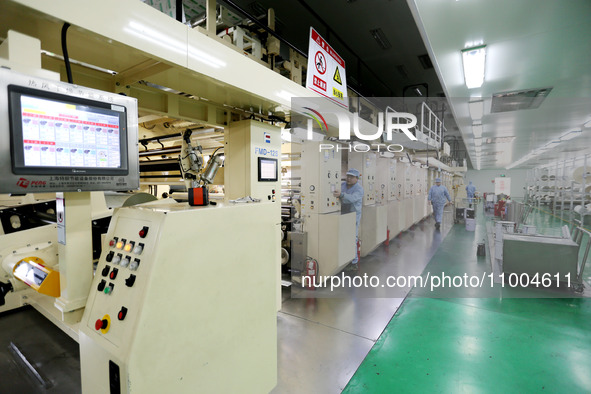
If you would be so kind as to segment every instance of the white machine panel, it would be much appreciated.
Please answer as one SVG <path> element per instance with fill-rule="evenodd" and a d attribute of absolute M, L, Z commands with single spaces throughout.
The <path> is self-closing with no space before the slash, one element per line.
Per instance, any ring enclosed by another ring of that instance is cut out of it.
<path fill-rule="evenodd" d="M 318 213 L 322 214 L 341 211 L 340 199 L 334 196 L 334 191 L 341 191 L 341 152 L 336 150 L 336 147 L 319 151 L 320 143 L 313 141 L 307 141 L 303 144 L 302 151 L 302 184 L 301 199 L 302 209 L 303 213 Z"/>
<path fill-rule="evenodd" d="M 388 201 L 393 201 L 399 199 L 399 192 L 400 186 L 397 177 L 397 159 L 393 158 L 388 159 Z"/>
<path fill-rule="evenodd" d="M 364 206 L 376 204 L 376 176 L 377 154 L 372 152 L 368 152 L 366 153 L 349 153 L 349 168 L 355 168 L 359 170 L 361 175 L 360 180 L 364 189 L 364 195 L 363 204 Z"/>
<path fill-rule="evenodd" d="M 109 228 L 80 326 L 80 341 L 82 388 L 84 393 L 100 393 L 195 392 L 196 387 L 203 392 L 269 392 L 276 383 L 276 291 L 275 256 L 280 242 L 274 242 L 277 226 L 273 203 L 192 207 L 181 204 L 121 208 L 115 213 Z"/>
<path fill-rule="evenodd" d="M 279 128 L 262 122 L 251 120 L 245 120 L 238 122 L 232 123 L 225 135 L 225 165 L 224 174 L 225 194 L 230 200 L 248 196 L 266 201 L 276 202 L 278 215 L 280 211 L 281 151 L 281 137 Z"/>
<path fill-rule="evenodd" d="M 387 158 L 377 157 L 376 176 L 376 203 L 380 205 L 386 205 L 388 201 L 389 195 L 389 165 L 391 159 Z"/>
<path fill-rule="evenodd" d="M 409 164 L 407 164 L 405 174 L 405 198 L 408 199 L 414 197 L 415 191 L 415 182 L 416 182 L 414 174 L 415 172 L 415 167 Z"/>

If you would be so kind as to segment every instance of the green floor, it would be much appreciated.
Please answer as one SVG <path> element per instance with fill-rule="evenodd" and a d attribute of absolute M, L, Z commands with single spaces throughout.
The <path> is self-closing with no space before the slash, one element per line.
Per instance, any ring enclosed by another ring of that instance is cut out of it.
<path fill-rule="evenodd" d="M 447 393 L 527 393 L 531 392 L 576 393 L 591 392 L 591 298 L 508 298 L 504 297 L 439 299 L 421 297 L 419 292 L 413 290 L 392 319 L 343 392 L 348 393 L 440 392 Z M 489 271 L 489 265 L 485 258 L 476 258 L 476 244 L 485 237 L 485 218 L 480 209 L 476 232 L 467 232 L 462 225 L 455 225 L 439 248 L 426 270 L 454 274 L 477 274 Z M 541 226 L 555 227 L 563 224 L 560 220 L 545 212 L 535 211 L 527 222 Z"/>

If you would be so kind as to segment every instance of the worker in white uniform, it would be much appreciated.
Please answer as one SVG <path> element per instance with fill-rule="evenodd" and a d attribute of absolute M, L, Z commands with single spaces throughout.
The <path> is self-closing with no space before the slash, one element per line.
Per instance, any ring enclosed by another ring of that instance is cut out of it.
<path fill-rule="evenodd" d="M 467 196 L 469 204 L 469 207 L 472 208 L 472 205 L 476 190 L 475 186 L 472 183 L 472 181 L 469 181 L 469 185 L 467 186 L 466 187 Z"/>
<path fill-rule="evenodd" d="M 341 184 L 341 191 L 335 191 L 333 196 L 340 198 L 341 202 L 341 209 L 342 213 L 356 212 L 356 232 L 355 253 L 355 257 L 352 261 L 349 270 L 356 271 L 358 270 L 358 258 L 357 254 L 358 234 L 359 226 L 361 217 L 363 196 L 364 196 L 364 189 L 358 182 L 360 174 L 357 169 L 352 168 L 347 171 L 346 176 L 346 181 Z"/>
<path fill-rule="evenodd" d="M 448 191 L 446 187 L 441 184 L 441 179 L 436 177 L 435 182 L 436 184 L 431 187 L 428 194 L 428 201 L 431 202 L 433 209 L 435 221 L 435 228 L 439 230 L 443 214 L 443 210 L 448 201 L 451 203 L 451 199 Z"/>

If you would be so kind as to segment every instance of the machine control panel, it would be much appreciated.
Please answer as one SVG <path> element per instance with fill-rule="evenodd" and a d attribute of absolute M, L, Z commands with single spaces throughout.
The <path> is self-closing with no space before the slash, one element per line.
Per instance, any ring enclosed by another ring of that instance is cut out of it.
<path fill-rule="evenodd" d="M 137 281 L 142 275 L 142 260 L 148 259 L 147 253 L 153 243 L 156 232 L 148 222 L 136 220 L 119 220 L 105 246 L 96 273 L 96 290 L 94 298 L 90 304 L 90 318 L 88 322 L 89 326 L 93 328 L 97 335 L 101 335 L 110 342 L 116 345 L 121 345 L 132 333 L 132 327 L 127 327 L 138 311 L 133 309 L 134 301 L 140 297 Z"/>
<path fill-rule="evenodd" d="M 336 147 L 320 150 L 319 143 L 313 141 L 309 141 L 304 144 L 302 152 L 302 170 L 305 174 L 302 178 L 302 208 L 305 213 L 316 213 L 320 214 L 334 212 L 339 212 L 341 209 L 340 199 L 334 196 L 334 191 L 340 191 L 343 175 L 340 170 L 341 164 L 341 153 L 336 151 Z"/>
<path fill-rule="evenodd" d="M 397 159 L 393 158 L 388 159 L 388 200 L 391 201 L 395 200 L 399 198 L 399 184 L 397 176 Z"/>

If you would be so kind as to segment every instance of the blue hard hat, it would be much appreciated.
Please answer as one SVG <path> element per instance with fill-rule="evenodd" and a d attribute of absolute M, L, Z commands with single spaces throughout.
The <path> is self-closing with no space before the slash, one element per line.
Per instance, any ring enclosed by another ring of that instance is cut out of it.
<path fill-rule="evenodd" d="M 347 171 L 346 175 L 351 175 L 356 177 L 359 178 L 360 174 L 358 170 L 353 168 Z"/>
<path fill-rule="evenodd" d="M 441 178 L 436 178 L 435 180 L 436 184 L 437 182 L 441 182 Z"/>

